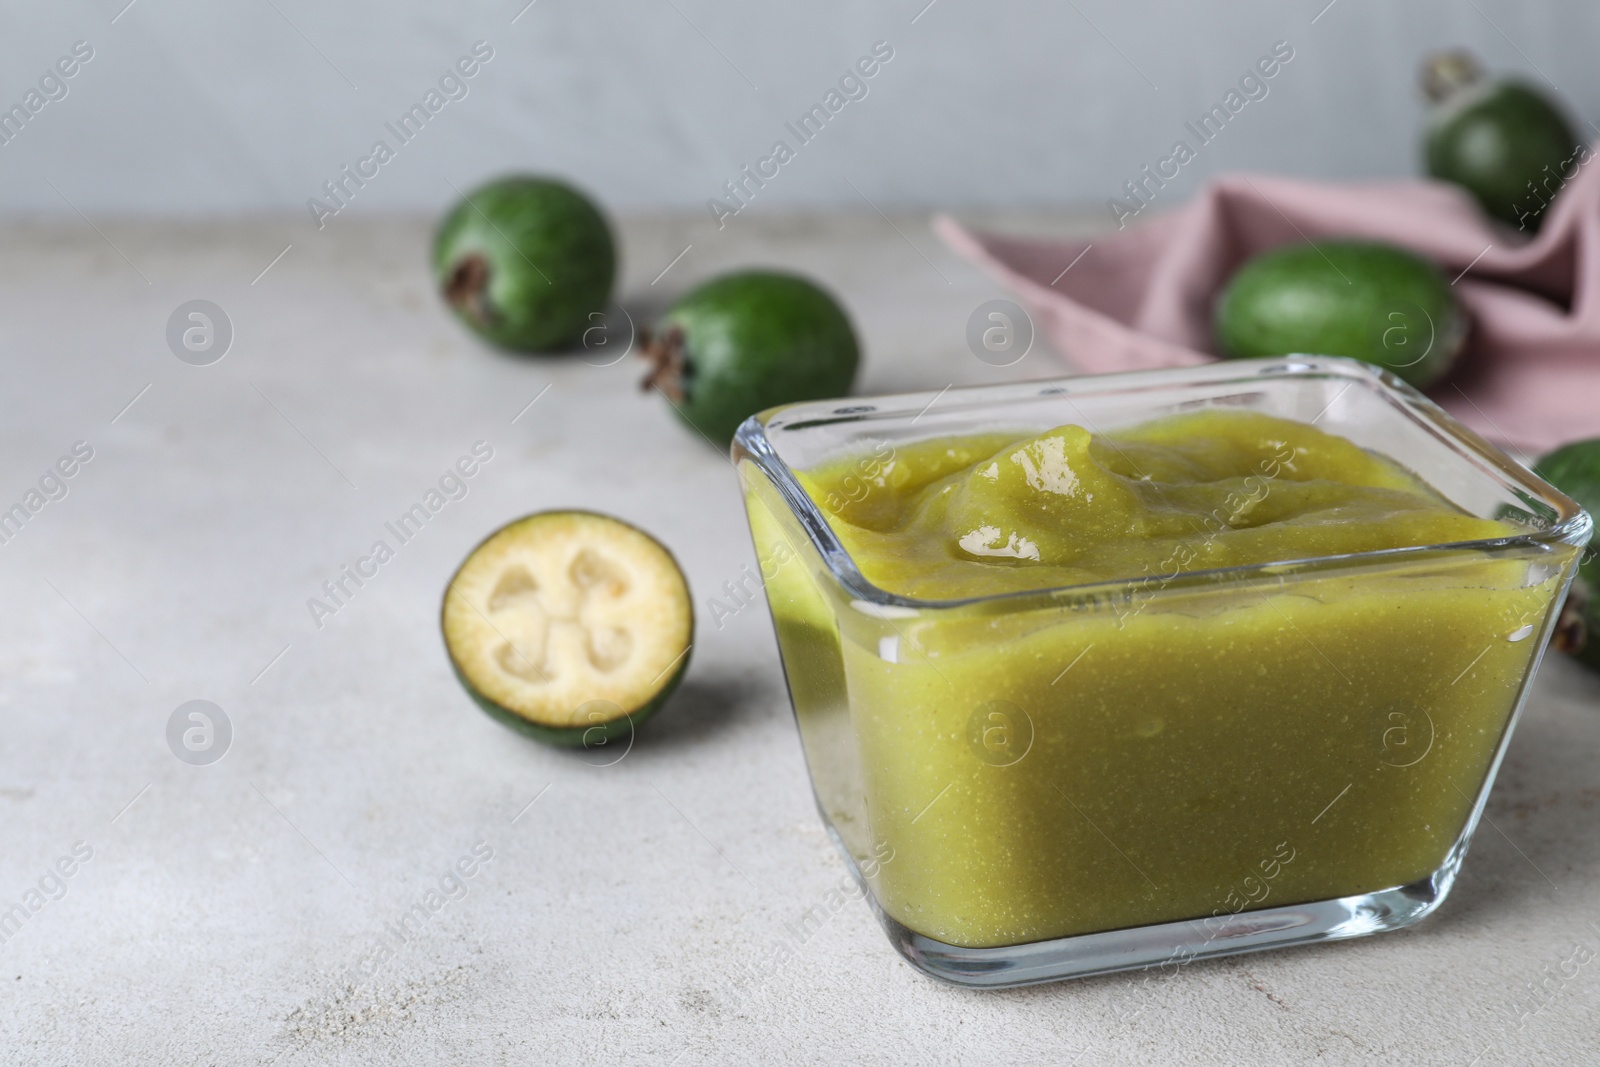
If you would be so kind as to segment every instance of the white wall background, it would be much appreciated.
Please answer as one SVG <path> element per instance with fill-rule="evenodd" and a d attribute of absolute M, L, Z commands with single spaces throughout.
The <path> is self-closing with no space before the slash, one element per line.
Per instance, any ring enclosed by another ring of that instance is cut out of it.
<path fill-rule="evenodd" d="M 1414 173 L 1421 108 L 1415 82 L 1420 53 L 1464 43 L 1497 67 L 1558 85 L 1577 117 L 1600 122 L 1600 6 L 1589 0 L 1334 0 L 1190 0 L 1007 0 L 812 0 L 802 3 L 695 0 L 535 0 L 461 0 L 451 3 L 270 0 L 41 0 L 0 5 L 0 106 L 16 104 L 74 40 L 88 40 L 96 56 L 0 153 L 0 214 L 196 214 L 300 212 L 339 167 L 363 157 L 392 121 L 480 38 L 492 44 L 496 58 L 355 198 L 349 213 L 440 208 L 460 188 L 508 168 L 562 173 L 595 190 L 614 211 L 701 210 L 742 164 L 756 162 L 800 115 L 877 39 L 892 43 L 896 58 L 757 198 L 757 211 L 826 207 L 895 209 L 1101 204 L 1183 134 L 1182 124 L 1218 100 L 1277 39 L 1292 43 L 1295 59 L 1162 196 L 1176 202 L 1217 169 L 1256 168 L 1340 178 Z"/>

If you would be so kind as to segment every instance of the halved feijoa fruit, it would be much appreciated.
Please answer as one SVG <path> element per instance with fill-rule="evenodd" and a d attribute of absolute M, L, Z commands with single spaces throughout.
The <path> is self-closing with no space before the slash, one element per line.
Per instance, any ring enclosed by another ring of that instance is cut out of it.
<path fill-rule="evenodd" d="M 625 734 L 660 707 L 684 674 L 693 633 L 693 607 L 684 576 L 668 549 L 636 527 L 600 513 L 552 510 L 527 516 L 498 529 L 471 552 L 453 577 L 443 600 L 442 625 L 446 647 L 460 681 L 480 707 L 504 724 L 541 740 L 562 745 L 596 745 Z"/>

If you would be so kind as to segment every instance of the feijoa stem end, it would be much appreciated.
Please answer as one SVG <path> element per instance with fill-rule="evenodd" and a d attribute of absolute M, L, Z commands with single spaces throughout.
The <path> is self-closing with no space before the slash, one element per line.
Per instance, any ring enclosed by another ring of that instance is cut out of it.
<path fill-rule="evenodd" d="M 447 276 L 443 290 L 444 297 L 451 306 L 480 326 L 487 327 L 491 325 L 494 317 L 487 296 L 490 278 L 490 267 L 486 258 L 478 252 L 471 252 L 460 258 Z"/>
<path fill-rule="evenodd" d="M 1428 99 L 1435 104 L 1442 103 L 1464 90 L 1481 82 L 1485 75 L 1482 65 L 1472 53 L 1464 49 L 1453 49 L 1431 54 L 1424 61 L 1421 78 L 1422 88 Z"/>
<path fill-rule="evenodd" d="M 658 334 L 648 330 L 641 331 L 639 353 L 652 367 L 640 385 L 644 391 L 658 390 L 674 403 L 681 403 L 685 400 L 684 379 L 687 367 L 683 330 L 675 325 Z"/>

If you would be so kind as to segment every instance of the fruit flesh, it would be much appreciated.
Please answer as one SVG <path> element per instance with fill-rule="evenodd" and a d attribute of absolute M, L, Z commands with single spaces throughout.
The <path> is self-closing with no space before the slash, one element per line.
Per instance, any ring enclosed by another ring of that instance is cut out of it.
<path fill-rule="evenodd" d="M 446 645 L 459 676 L 486 711 L 549 740 L 592 743 L 659 706 L 683 670 L 692 633 L 692 613 L 686 585 L 669 552 L 639 530 L 606 516 L 580 512 L 553 512 L 531 516 L 498 530 L 468 557 L 448 588 L 442 612 Z"/>
<path fill-rule="evenodd" d="M 1332 552 L 1513 534 L 1513 527 L 1461 514 L 1395 465 L 1307 427 L 1232 413 L 1176 418 L 1073 448 L 1073 433 L 1044 434 L 1067 445 L 1051 479 L 1027 479 L 1025 441 L 955 439 L 900 446 L 871 478 L 850 460 L 808 473 L 804 484 L 869 580 L 904 595 L 959 597 L 1050 586 L 1069 575 L 1147 578 L 1025 611 L 864 611 L 839 592 L 764 478 L 746 467 L 753 532 L 764 559 L 783 546 L 799 561 L 774 572 L 767 590 L 821 808 L 857 857 L 886 842 L 896 856 L 873 879 L 874 894 L 889 915 L 916 932 L 960 947 L 991 947 L 1373 892 L 1425 879 L 1446 863 L 1490 766 L 1572 555 L 1543 559 L 1546 576 L 1533 580 L 1528 559 L 1458 551 L 1367 571 L 1335 571 L 1166 590 L 1165 575 L 1228 561 L 1298 558 Z M 1040 558 L 976 555 L 960 543 L 972 526 L 949 486 L 981 480 L 1000 489 L 990 505 L 1003 534 L 979 547 L 1033 540 Z M 1293 450 L 1237 523 L 1239 480 L 1269 470 L 1284 442 Z M 1025 477 L 998 483 L 980 473 L 1008 461 Z M 1036 500 L 1069 484 L 1074 474 L 1083 501 Z M 1168 528 L 1174 517 L 1198 522 L 1190 535 Z"/>

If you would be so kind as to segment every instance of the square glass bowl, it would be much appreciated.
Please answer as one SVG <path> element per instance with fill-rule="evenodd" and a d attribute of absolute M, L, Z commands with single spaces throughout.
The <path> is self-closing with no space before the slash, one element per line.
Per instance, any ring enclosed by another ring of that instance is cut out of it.
<path fill-rule="evenodd" d="M 782 407 L 747 420 L 733 449 L 818 809 L 897 948 L 923 972 L 964 986 L 1003 987 L 1404 928 L 1441 903 L 1456 875 L 1591 525 L 1581 508 L 1391 375 L 1352 360 L 1294 357 Z M 859 457 L 861 490 L 908 442 L 981 433 L 1032 435 L 1069 422 L 1097 433 L 1203 407 L 1257 411 L 1316 425 L 1397 461 L 1467 513 L 1512 524 L 1506 538 L 1303 559 L 947 601 L 910 600 L 865 580 L 794 473 L 845 457 Z"/>

